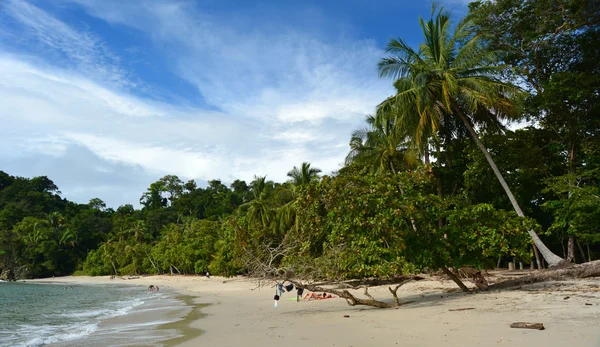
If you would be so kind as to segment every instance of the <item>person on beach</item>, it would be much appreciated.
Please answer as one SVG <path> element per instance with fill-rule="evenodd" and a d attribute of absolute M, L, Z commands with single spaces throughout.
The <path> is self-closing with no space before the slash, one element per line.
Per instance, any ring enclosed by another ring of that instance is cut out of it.
<path fill-rule="evenodd" d="M 303 298 L 303 300 L 307 300 L 310 301 L 311 299 L 318 300 L 333 298 L 335 298 L 330 294 L 325 293 L 320 294 L 313 292 L 309 293 L 307 293 Z"/>
<path fill-rule="evenodd" d="M 155 286 L 155 291 L 158 292 L 159 291 L 159 287 L 157 286 Z"/>
<path fill-rule="evenodd" d="M 155 287 L 154 285 L 150 285 L 148 288 L 148 291 L 154 291 Z"/>

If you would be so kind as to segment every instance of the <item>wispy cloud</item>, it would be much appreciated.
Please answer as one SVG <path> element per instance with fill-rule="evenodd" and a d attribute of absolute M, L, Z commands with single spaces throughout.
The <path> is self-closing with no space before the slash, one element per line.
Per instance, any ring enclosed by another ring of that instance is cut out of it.
<path fill-rule="evenodd" d="M 166 49 L 173 62 L 171 69 L 181 77 L 196 86 L 208 102 L 228 112 L 288 122 L 297 121 L 316 121 L 329 117 L 349 119 L 369 109 L 386 93 L 390 91 L 389 83 L 376 79 L 376 63 L 382 53 L 371 41 L 353 41 L 338 35 L 328 38 L 308 36 L 285 25 L 279 26 L 275 17 L 265 13 L 263 18 L 247 18 L 242 14 L 232 12 L 228 18 L 207 15 L 195 3 L 187 1 L 167 2 L 145 2 L 121 6 L 121 2 L 76 0 L 86 8 L 90 13 L 114 24 L 130 26 L 145 33 Z M 248 23 L 252 19 L 252 28 L 248 30 Z"/>
<path fill-rule="evenodd" d="M 18 34 L 10 36 L 12 47 L 20 45 L 27 46 L 27 50 L 33 50 L 50 56 L 55 63 L 62 62 L 66 65 L 75 66 L 77 70 L 83 72 L 88 76 L 119 85 L 130 84 L 125 71 L 119 67 L 119 58 L 111 52 L 101 39 L 94 34 L 83 29 L 77 29 L 64 23 L 41 9 L 23 0 L 5 0 L 0 5 L 0 16 L 3 20 L 12 22 L 16 27 Z"/>
<path fill-rule="evenodd" d="M 130 91 L 129 73 L 120 68 L 119 58 L 96 35 L 68 24 L 35 6 L 20 0 L 9 0 L 0 6 L 3 16 L 27 31 L 27 37 L 41 52 L 16 50 L 0 54 L 0 119 L 11 124 L 10 129 L 0 129 L 0 145 L 11 150 L 0 150 L 0 158 L 45 158 L 44 162 L 87 166 L 81 169 L 82 177 L 58 173 L 57 182 L 69 180 L 80 196 L 84 196 L 86 175 L 102 177 L 89 184 L 102 186 L 115 202 L 135 201 L 139 196 L 139 186 L 168 173 L 203 180 L 220 178 L 227 182 L 237 178 L 249 180 L 256 174 L 269 174 L 270 179 L 285 180 L 287 171 L 305 160 L 327 172 L 338 169 L 348 149 L 347 144 L 352 130 L 362 125 L 364 113 L 371 113 L 377 103 L 391 93 L 390 82 L 376 79 L 375 65 L 382 53 L 371 41 L 352 40 L 342 35 L 306 34 L 288 26 L 275 27 L 265 18 L 252 21 L 238 13 L 231 14 L 231 19 L 207 14 L 193 2 L 62 0 L 66 4 L 77 3 L 91 15 L 116 26 L 126 26 L 151 39 L 164 53 L 169 64 L 164 67 L 193 85 L 212 108 L 186 107 L 135 96 Z M 120 170 L 141 177 L 133 184 L 116 173 Z M 63 64 L 45 56 L 56 56 L 73 64 Z M 90 188 L 89 197 L 103 195 Z M 128 191 L 127 199 L 120 195 Z"/>

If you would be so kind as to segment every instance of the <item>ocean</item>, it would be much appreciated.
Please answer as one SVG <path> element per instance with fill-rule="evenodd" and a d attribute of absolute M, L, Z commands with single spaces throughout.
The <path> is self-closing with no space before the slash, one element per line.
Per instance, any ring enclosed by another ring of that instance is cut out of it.
<path fill-rule="evenodd" d="M 193 309 L 182 298 L 168 292 L 148 292 L 146 287 L 118 285 L 100 285 L 50 284 L 11 282 L 0 282 L 0 347 L 9 346 L 43 346 L 47 345 L 60 346 L 161 346 L 165 341 L 179 337 L 183 333 L 170 324 L 184 319 Z"/>

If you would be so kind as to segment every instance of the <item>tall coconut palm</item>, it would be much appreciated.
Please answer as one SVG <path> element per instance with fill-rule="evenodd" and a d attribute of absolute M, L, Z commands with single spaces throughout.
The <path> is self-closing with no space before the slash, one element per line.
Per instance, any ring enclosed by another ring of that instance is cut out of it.
<path fill-rule="evenodd" d="M 497 77 L 503 68 L 498 64 L 499 52 L 486 50 L 478 36 L 471 33 L 469 17 L 458 23 L 452 34 L 449 13 L 434 7 L 429 21 L 420 18 L 420 25 L 424 36 L 424 40 L 417 52 L 401 39 L 392 39 L 387 46 L 388 56 L 382 59 L 379 64 L 380 76 L 394 79 L 398 92 L 392 99 L 395 108 L 409 110 L 416 110 L 419 118 L 415 136 L 419 138 L 428 131 L 437 132 L 441 121 L 448 115 L 460 118 L 469 133 L 484 155 L 519 216 L 524 214 L 498 168 L 474 129 L 474 124 L 508 118 L 515 114 L 515 107 L 511 99 L 519 93 L 519 89 L 513 85 L 500 81 Z M 550 266 L 554 266 L 564 261 L 548 249 L 533 230 L 529 230 L 529 234 Z"/>
<path fill-rule="evenodd" d="M 303 162 L 300 168 L 294 166 L 292 170 L 287 173 L 287 176 L 291 178 L 291 182 L 296 186 L 302 186 L 308 184 L 314 180 L 318 179 L 319 175 L 322 171 L 317 168 L 312 168 L 310 163 L 306 162 Z"/>
<path fill-rule="evenodd" d="M 356 162 L 361 163 L 366 166 L 371 168 L 373 172 L 378 174 L 387 172 L 396 173 L 403 168 L 411 168 L 416 162 L 415 149 L 407 140 L 406 134 L 401 127 L 396 125 L 396 121 L 393 117 L 389 117 L 379 111 L 377 116 L 368 115 L 366 118 L 367 128 L 355 130 L 352 135 L 350 143 L 351 150 L 345 160 L 347 165 Z"/>

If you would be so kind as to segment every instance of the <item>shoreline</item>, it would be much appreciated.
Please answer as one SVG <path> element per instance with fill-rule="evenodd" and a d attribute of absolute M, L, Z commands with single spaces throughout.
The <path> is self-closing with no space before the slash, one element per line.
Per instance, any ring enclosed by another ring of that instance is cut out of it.
<path fill-rule="evenodd" d="M 493 345 L 520 346 L 540 345 L 562 347 L 566 343 L 578 346 L 600 346 L 600 332 L 597 328 L 600 317 L 600 279 L 591 279 L 543 283 L 512 290 L 466 294 L 456 291 L 452 282 L 429 277 L 425 280 L 404 285 L 398 292 L 401 302 L 413 301 L 398 308 L 382 309 L 360 306 L 350 307 L 342 298 L 298 303 L 287 299 L 296 295 L 295 291 L 283 295 L 277 308 L 273 307 L 274 288 L 258 288 L 250 279 L 191 276 L 175 276 L 161 275 L 126 280 L 103 277 L 63 277 L 51 279 L 28 280 L 28 282 L 77 283 L 93 284 L 98 283 L 140 285 L 159 285 L 161 289 L 189 297 L 196 306 L 184 319 L 175 323 L 177 329 L 183 332 L 184 337 L 162 342 L 168 346 L 235 346 L 241 343 L 250 346 L 261 346 L 265 344 L 282 343 L 289 347 L 310 344 L 321 346 L 435 346 L 439 345 L 468 347 Z M 508 325 L 518 321 L 543 323 L 547 330 L 511 329 Z M 377 298 L 392 299 L 386 287 L 370 288 L 370 293 Z M 193 332 L 185 330 L 185 326 L 200 332 L 192 337 Z M 449 311 L 472 306 L 473 310 Z M 195 310 L 199 315 L 193 316 Z"/>

